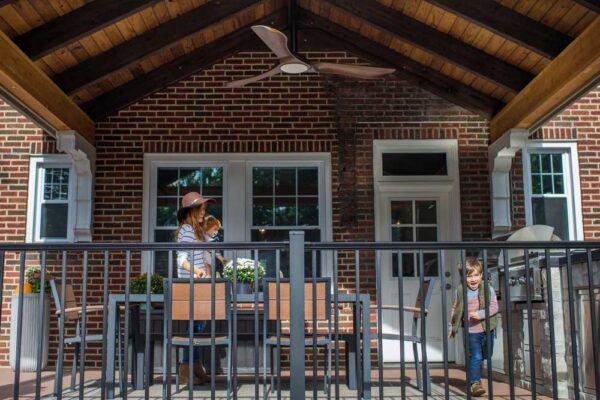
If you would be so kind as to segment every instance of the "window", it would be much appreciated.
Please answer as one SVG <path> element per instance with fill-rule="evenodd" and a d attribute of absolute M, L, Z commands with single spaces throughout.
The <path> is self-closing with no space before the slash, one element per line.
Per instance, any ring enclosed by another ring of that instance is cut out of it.
<path fill-rule="evenodd" d="M 29 189 L 29 199 L 27 233 L 27 240 L 33 242 L 58 241 L 73 240 L 73 220 L 75 176 L 72 172 L 71 162 L 67 157 L 59 156 L 46 156 L 44 157 L 32 157 L 30 164 L 31 175 Z"/>
<path fill-rule="evenodd" d="M 433 242 L 438 241 L 439 230 L 437 220 L 437 202 L 434 200 L 397 200 L 391 202 L 391 218 L 390 225 L 392 241 L 399 242 Z M 419 277 L 420 257 L 418 252 L 410 251 L 400 251 L 402 276 L 407 277 Z M 431 252 L 423 251 L 423 259 L 425 276 L 438 276 L 439 264 L 438 255 L 436 251 Z M 398 277 L 398 253 L 392 254 L 392 277 Z"/>
<path fill-rule="evenodd" d="M 222 221 L 223 187 L 223 167 L 204 167 L 188 168 L 167 167 L 156 169 L 156 181 L 155 216 L 153 234 L 153 242 L 172 242 L 176 241 L 175 234 L 178 224 L 176 215 L 183 196 L 190 192 L 195 191 L 206 197 L 215 199 L 215 203 L 209 203 L 206 214 L 215 216 Z M 168 276 L 168 252 L 156 252 L 154 263 L 154 271 L 165 276 Z M 219 233 L 222 239 L 223 230 Z"/>
<path fill-rule="evenodd" d="M 526 214 L 527 224 L 542 224 L 554 227 L 554 234 L 565 240 L 581 240 L 582 236 L 581 218 L 576 217 L 581 212 L 580 205 L 579 184 L 576 148 L 575 144 L 532 142 L 528 147 L 524 160 L 526 207 Z"/>
<path fill-rule="evenodd" d="M 440 175 L 444 176 L 448 174 L 446 153 L 386 153 L 381 154 L 382 160 L 382 168 L 383 176 L 431 176 Z"/>

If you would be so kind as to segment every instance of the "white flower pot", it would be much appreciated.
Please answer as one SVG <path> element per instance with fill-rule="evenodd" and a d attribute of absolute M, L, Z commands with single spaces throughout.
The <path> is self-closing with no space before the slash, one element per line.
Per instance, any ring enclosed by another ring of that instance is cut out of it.
<path fill-rule="evenodd" d="M 48 344 L 50 320 L 50 299 L 48 295 L 45 295 L 44 308 L 42 311 L 39 299 L 39 293 L 35 294 L 23 294 L 23 298 L 21 340 L 21 350 L 20 371 L 32 372 L 37 370 L 37 357 L 41 335 L 43 338 L 43 348 L 41 369 L 45 368 L 47 364 L 48 354 Z M 19 294 L 12 294 L 11 313 L 10 348 L 10 367 L 15 371 L 16 363 L 17 329 L 17 318 Z M 43 314 L 44 318 L 43 328 L 40 332 L 38 325 Z"/>

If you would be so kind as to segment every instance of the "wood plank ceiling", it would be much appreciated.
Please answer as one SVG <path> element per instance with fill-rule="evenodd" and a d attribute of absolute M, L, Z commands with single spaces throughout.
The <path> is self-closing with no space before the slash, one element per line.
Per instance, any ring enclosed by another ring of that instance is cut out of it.
<path fill-rule="evenodd" d="M 600 10 L 592 0 L 298 0 L 298 17 L 300 52 L 322 48 L 347 50 L 377 65 L 385 64 L 397 67 L 397 75 L 457 104 L 489 118 L 506 104 L 552 61 L 567 45 L 595 20 Z M 267 50 L 248 29 L 255 24 L 268 24 L 284 31 L 288 25 L 287 0 L 241 0 L 231 1 L 181 0 L 0 0 L 0 29 L 94 120 L 99 120 L 169 84 L 209 66 L 236 52 L 251 49 Z"/>

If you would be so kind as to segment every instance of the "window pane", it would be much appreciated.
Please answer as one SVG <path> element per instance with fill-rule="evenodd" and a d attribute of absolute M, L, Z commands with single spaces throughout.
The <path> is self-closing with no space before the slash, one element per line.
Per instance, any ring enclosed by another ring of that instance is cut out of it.
<path fill-rule="evenodd" d="M 171 169 L 159 168 L 157 174 L 157 196 L 177 196 L 178 174 L 178 169 Z"/>
<path fill-rule="evenodd" d="M 219 167 L 220 168 L 202 168 L 202 195 L 206 197 L 217 197 L 222 195 L 222 190 L 223 182 L 222 175 L 223 169 Z"/>
<path fill-rule="evenodd" d="M 273 168 L 253 168 L 253 195 L 258 196 L 266 195 L 271 196 L 273 195 Z"/>
<path fill-rule="evenodd" d="M 67 237 L 68 209 L 68 204 L 41 204 L 40 235 L 41 238 L 59 238 L 63 239 Z"/>
<path fill-rule="evenodd" d="M 563 172 L 562 165 L 562 159 L 563 155 L 561 154 L 552 154 L 552 165 L 553 171 L 556 175 L 556 173 L 561 173 Z"/>
<path fill-rule="evenodd" d="M 292 196 L 296 195 L 296 168 L 275 168 L 275 194 L 281 196 Z"/>
<path fill-rule="evenodd" d="M 552 184 L 552 175 L 542 175 L 543 190 L 543 194 L 551 194 L 553 193 Z"/>
<path fill-rule="evenodd" d="M 438 258 L 437 253 L 423 253 L 424 269 L 424 276 L 429 277 L 438 276 L 439 272 Z"/>
<path fill-rule="evenodd" d="M 554 178 L 554 193 L 557 194 L 565 194 L 565 189 L 564 184 L 563 175 L 555 175 Z"/>
<path fill-rule="evenodd" d="M 318 170 L 315 166 L 315 168 L 298 168 L 298 195 L 318 195 Z"/>
<path fill-rule="evenodd" d="M 437 241 L 437 228 L 433 227 L 417 227 L 417 241 L 424 241 L 433 242 Z"/>
<path fill-rule="evenodd" d="M 541 175 L 532 175 L 532 194 L 542 194 L 541 181 Z"/>
<path fill-rule="evenodd" d="M 156 226 L 160 227 L 173 226 L 177 226 L 178 224 L 176 215 L 179 204 L 177 197 L 160 198 L 160 196 L 157 200 L 156 219 Z"/>
<path fill-rule="evenodd" d="M 416 215 L 416 224 L 437 224 L 436 201 L 415 201 Z"/>
<path fill-rule="evenodd" d="M 404 277 L 411 277 L 415 276 L 415 264 L 414 260 L 415 256 L 413 253 L 403 253 L 402 256 L 402 272 Z"/>
<path fill-rule="evenodd" d="M 399 227 L 393 226 L 392 229 L 392 241 L 397 242 L 407 242 L 412 241 L 414 240 L 413 235 L 413 228 L 411 227 Z"/>
<path fill-rule="evenodd" d="M 273 201 L 271 197 L 263 198 L 253 197 L 253 226 L 273 226 Z"/>
<path fill-rule="evenodd" d="M 412 224 L 413 222 L 412 205 L 412 201 L 391 201 L 391 216 L 392 220 L 391 223 L 396 225 L 401 224 Z"/>
<path fill-rule="evenodd" d="M 68 200 L 69 168 L 45 168 L 43 190 L 44 200 Z"/>
<path fill-rule="evenodd" d="M 382 166 L 383 176 L 416 176 L 439 175 L 447 175 L 447 170 L 446 153 L 382 153 Z"/>
<path fill-rule="evenodd" d="M 185 169 L 181 168 L 180 171 L 180 177 L 178 182 L 180 189 L 179 195 L 183 196 L 190 192 L 198 192 L 202 194 L 202 169 Z"/>
<path fill-rule="evenodd" d="M 274 221 L 275 226 L 296 226 L 296 198 L 280 197 L 279 198 L 275 198 Z"/>
<path fill-rule="evenodd" d="M 542 154 L 540 155 L 541 159 L 541 172 L 544 173 L 550 173 L 551 171 L 551 154 Z"/>
<path fill-rule="evenodd" d="M 154 272 L 166 277 L 168 276 L 168 251 L 158 251 L 154 253 Z M 154 230 L 154 242 L 175 242 L 175 234 L 176 230 Z M 176 258 L 176 254 L 174 251 L 173 256 L 172 264 L 173 270 L 173 276 L 177 276 Z"/>
<path fill-rule="evenodd" d="M 554 233 L 562 239 L 565 240 L 569 240 L 568 229 L 568 222 L 567 217 L 568 213 L 567 206 L 567 198 L 546 198 L 532 198 L 533 224 L 542 224 L 551 226 L 555 228 Z"/>
<path fill-rule="evenodd" d="M 298 226 L 309 225 L 319 225 L 318 201 L 318 197 L 298 197 Z"/>
<path fill-rule="evenodd" d="M 206 215 L 212 215 L 218 219 L 223 223 L 222 202 L 222 198 L 215 198 L 215 202 L 213 202 L 209 203 L 206 211 Z"/>
<path fill-rule="evenodd" d="M 540 158 L 539 154 L 531 154 L 531 171 L 534 173 L 539 173 L 540 171 Z"/>

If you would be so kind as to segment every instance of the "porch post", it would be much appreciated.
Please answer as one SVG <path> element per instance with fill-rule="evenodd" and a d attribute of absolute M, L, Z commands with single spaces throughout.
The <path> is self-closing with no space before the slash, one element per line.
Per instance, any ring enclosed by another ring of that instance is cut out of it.
<path fill-rule="evenodd" d="M 304 304 L 305 295 L 304 290 L 304 232 L 298 231 L 293 231 L 289 233 L 290 241 L 290 250 L 289 254 L 290 260 L 290 351 L 290 395 L 292 400 L 300 400 L 305 398 L 305 365 L 304 354 L 305 350 L 304 343 L 305 338 L 304 325 L 304 319 L 305 315 Z"/>

